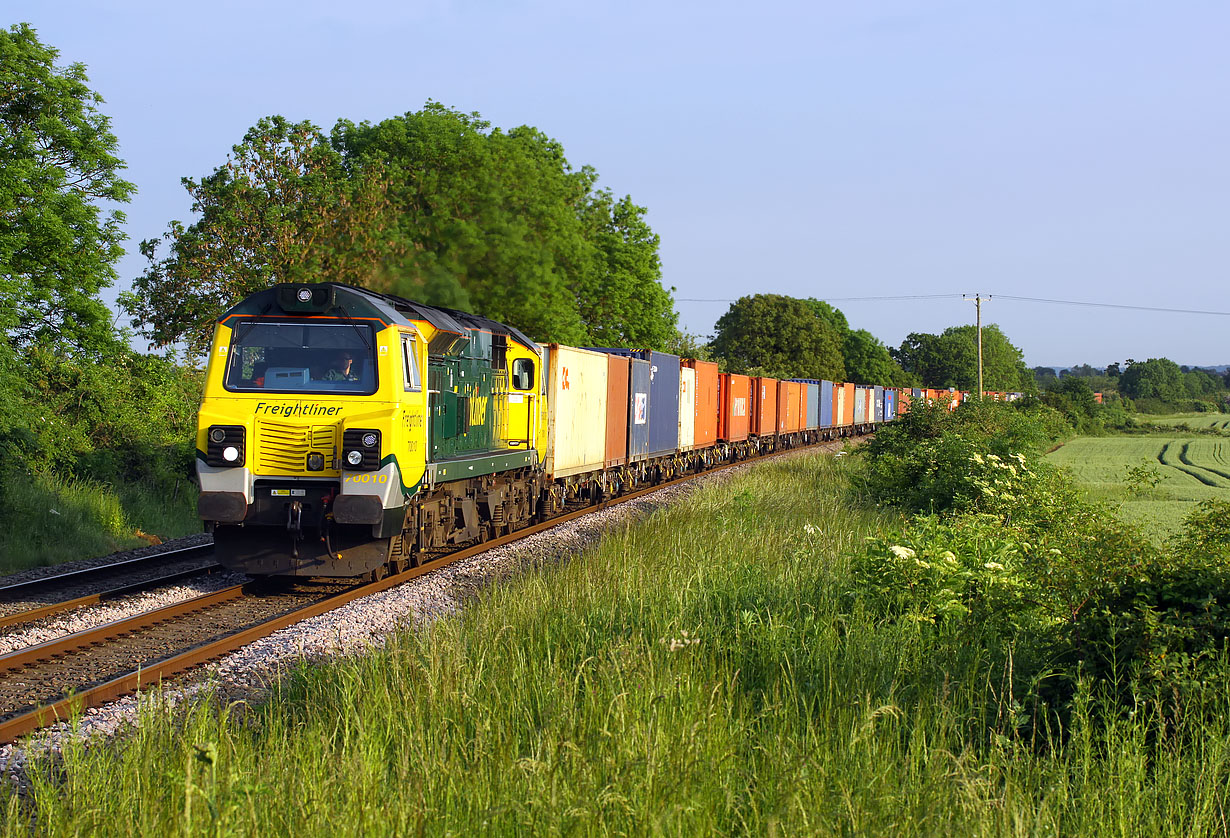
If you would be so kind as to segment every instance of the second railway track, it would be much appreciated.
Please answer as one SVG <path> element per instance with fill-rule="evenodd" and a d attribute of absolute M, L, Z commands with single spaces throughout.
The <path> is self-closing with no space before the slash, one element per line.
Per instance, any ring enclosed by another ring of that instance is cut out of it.
<path fill-rule="evenodd" d="M 67 573 L 52 575 L 0 587 L 0 631 L 127 595 L 171 584 L 221 570 L 220 566 L 212 561 L 212 545 L 206 544 L 159 553 L 148 556 Z"/>

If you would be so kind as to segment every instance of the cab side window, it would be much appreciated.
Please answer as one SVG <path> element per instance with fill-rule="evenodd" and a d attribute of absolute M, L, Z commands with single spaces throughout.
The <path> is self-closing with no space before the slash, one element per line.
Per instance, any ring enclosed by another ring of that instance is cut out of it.
<path fill-rule="evenodd" d="M 404 379 L 404 387 L 406 391 L 421 391 L 421 381 L 417 355 L 417 338 L 412 335 L 402 335 L 402 348 Z"/>
<path fill-rule="evenodd" d="M 516 359 L 513 364 L 511 381 L 513 389 L 518 390 L 531 390 L 534 386 L 534 366 L 532 360 L 526 359 Z"/>

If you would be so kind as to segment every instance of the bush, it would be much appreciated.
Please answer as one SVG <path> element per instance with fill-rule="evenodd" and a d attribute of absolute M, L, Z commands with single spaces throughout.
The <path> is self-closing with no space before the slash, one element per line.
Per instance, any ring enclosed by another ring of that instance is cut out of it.
<path fill-rule="evenodd" d="M 26 561 L 19 554 L 42 526 L 65 532 L 65 537 L 53 545 L 61 561 L 121 547 L 136 527 L 165 536 L 183 534 L 193 493 L 186 485 L 193 473 L 195 414 L 200 401 L 201 374 L 165 358 L 143 355 L 117 343 L 101 361 L 34 347 L 19 356 L 7 347 L 0 349 L 0 442 L 7 456 L 0 463 L 0 529 L 12 536 L 0 546 L 0 564 L 12 571 Z M 56 560 L 45 551 L 26 564 Z M 82 499 L 93 493 L 107 509 Z M 65 514 L 70 509 L 80 509 L 82 514 Z"/>
<path fill-rule="evenodd" d="M 1065 707 L 1084 677 L 1127 711 L 1148 698 L 1178 714 L 1225 669 L 1230 638 L 1230 503 L 1213 499 L 1201 504 L 1186 520 L 1183 533 L 1168 551 L 1156 547 L 1140 531 L 1116 518 L 1108 507 L 1085 500 L 1069 477 L 1026 450 L 1003 455 L 1007 439 L 1030 439 L 1013 422 L 985 421 L 985 414 L 947 417 L 922 413 L 866 446 L 865 472 L 858 482 L 870 499 L 918 513 L 900 531 L 870 542 L 852 564 L 856 585 L 848 594 L 888 620 L 912 622 L 922 630 L 953 632 L 978 638 L 1014 677 L 1022 694 L 1040 706 Z"/>

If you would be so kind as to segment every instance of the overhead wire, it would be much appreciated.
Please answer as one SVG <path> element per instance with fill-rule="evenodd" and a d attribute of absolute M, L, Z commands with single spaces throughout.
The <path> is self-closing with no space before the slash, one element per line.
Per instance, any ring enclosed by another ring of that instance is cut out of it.
<path fill-rule="evenodd" d="M 989 299 L 1087 307 L 1093 307 L 1150 312 L 1219 316 L 1230 316 L 1230 311 L 1220 311 L 1200 309 L 1189 309 L 1134 305 L 1128 304 L 1039 298 L 1001 294 L 987 294 Z M 871 296 L 836 298 L 823 298 L 819 301 L 831 303 L 848 302 L 904 301 L 960 298 L 968 295 L 949 294 L 912 295 Z M 709 298 L 676 298 L 676 302 L 721 303 L 734 303 L 735 299 Z"/>

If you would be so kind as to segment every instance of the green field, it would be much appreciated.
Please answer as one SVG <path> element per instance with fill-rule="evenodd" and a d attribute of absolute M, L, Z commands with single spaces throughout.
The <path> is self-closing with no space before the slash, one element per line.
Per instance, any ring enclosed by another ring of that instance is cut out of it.
<path fill-rule="evenodd" d="M 1170 416 L 1164 416 L 1148 417 L 1146 421 L 1150 424 L 1154 425 L 1175 427 L 1182 426 L 1195 430 L 1212 429 L 1230 433 L 1230 415 L 1218 413 L 1194 413 L 1192 414 L 1178 414 Z"/>
<path fill-rule="evenodd" d="M 1210 498 L 1230 499 L 1230 440 L 1214 437 L 1150 436 L 1139 437 L 1077 438 L 1048 455 L 1048 460 L 1057 465 L 1068 467 L 1096 498 L 1120 504 L 1120 517 L 1145 527 L 1159 541 L 1176 530 L 1183 519 L 1197 503 Z M 1127 468 L 1143 465 L 1154 468 L 1161 479 L 1157 486 L 1136 494 L 1129 492 Z"/>

